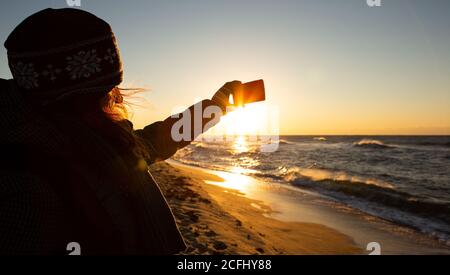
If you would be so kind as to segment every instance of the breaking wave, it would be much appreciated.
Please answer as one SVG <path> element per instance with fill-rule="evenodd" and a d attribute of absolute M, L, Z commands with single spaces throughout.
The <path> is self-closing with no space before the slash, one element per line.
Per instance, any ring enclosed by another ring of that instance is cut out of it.
<path fill-rule="evenodd" d="M 386 144 L 381 141 L 372 139 L 363 139 L 361 140 L 352 144 L 356 147 L 368 148 L 377 149 L 386 149 L 395 147 L 394 145 L 390 145 Z"/>

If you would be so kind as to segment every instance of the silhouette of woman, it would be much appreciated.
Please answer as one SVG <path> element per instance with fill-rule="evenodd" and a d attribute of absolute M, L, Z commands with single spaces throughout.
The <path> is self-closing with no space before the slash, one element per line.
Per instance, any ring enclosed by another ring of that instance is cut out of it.
<path fill-rule="evenodd" d="M 67 254 L 66 247 L 69 242 L 79 242 L 83 254 L 172 254 L 185 250 L 185 245 L 169 208 L 157 185 L 147 170 L 148 164 L 169 158 L 179 149 L 187 145 L 190 141 L 175 141 L 171 136 L 171 127 L 178 119 L 170 118 L 152 124 L 141 130 L 134 130 L 131 122 L 127 120 L 122 89 L 117 87 L 122 81 L 122 63 L 114 35 L 108 23 L 87 12 L 74 9 L 45 9 L 29 17 L 16 27 L 5 43 L 8 54 L 8 62 L 13 76 L 11 80 L 0 80 L 0 145 L 1 149 L 0 180 L 0 254 Z M 242 84 L 238 81 L 226 83 L 210 100 L 201 101 L 202 107 L 218 106 L 224 111 L 228 103 L 228 96 Z M 203 126 L 213 118 L 202 118 Z"/>

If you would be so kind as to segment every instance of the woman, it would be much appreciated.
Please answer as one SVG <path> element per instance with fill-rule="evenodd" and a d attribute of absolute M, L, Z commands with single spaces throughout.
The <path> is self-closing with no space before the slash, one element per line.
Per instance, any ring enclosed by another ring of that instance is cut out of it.
<path fill-rule="evenodd" d="M 189 144 L 189 140 L 176 141 L 171 135 L 172 126 L 179 119 L 169 118 L 136 131 L 127 119 L 122 90 L 118 86 L 122 80 L 122 66 L 118 48 L 110 27 L 106 22 L 87 12 L 74 9 L 46 9 L 31 16 L 18 25 L 5 42 L 8 53 L 8 62 L 13 75 L 13 80 L 0 80 L 0 145 L 2 149 L 0 172 L 0 254 L 67 254 L 66 248 L 69 243 L 76 242 L 80 245 L 82 254 L 171 254 L 183 251 L 185 246 L 170 210 L 157 185 L 146 169 L 148 164 L 169 158 L 179 149 Z M 228 96 L 241 86 L 241 82 L 235 81 L 226 84 L 209 100 L 201 101 L 202 108 L 217 106 L 224 111 L 228 103 Z M 212 120 L 203 118 L 203 126 Z"/>

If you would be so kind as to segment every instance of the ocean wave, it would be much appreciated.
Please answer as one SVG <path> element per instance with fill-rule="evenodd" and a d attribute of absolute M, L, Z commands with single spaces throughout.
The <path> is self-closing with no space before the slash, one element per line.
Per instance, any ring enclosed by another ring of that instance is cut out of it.
<path fill-rule="evenodd" d="M 195 161 L 191 160 L 187 160 L 182 158 L 172 157 L 172 158 L 168 160 L 173 161 L 174 161 L 184 165 L 186 165 L 201 168 L 220 171 L 226 171 L 228 170 L 224 167 L 219 165 L 206 165 L 202 162 Z"/>
<path fill-rule="evenodd" d="M 296 143 L 294 142 L 288 141 L 284 139 L 280 139 L 278 143 L 278 144 L 283 145 L 291 145 Z"/>
<path fill-rule="evenodd" d="M 300 168 L 296 167 L 294 168 L 285 170 L 283 177 L 285 181 L 291 182 L 297 179 L 307 179 L 316 182 L 329 180 L 335 182 L 342 182 L 357 183 L 367 185 L 374 185 L 383 188 L 393 189 L 394 188 L 390 183 L 380 180 L 356 175 L 352 175 L 346 172 L 342 171 L 333 171 L 324 169 L 308 168 Z"/>
<path fill-rule="evenodd" d="M 356 147 L 368 148 L 377 149 L 384 149 L 396 147 L 394 145 L 390 145 L 386 144 L 381 141 L 373 139 L 363 139 L 361 140 L 352 144 Z"/>
<path fill-rule="evenodd" d="M 450 240 L 450 204 L 446 201 L 438 201 L 415 195 L 397 189 L 388 182 L 378 179 L 351 174 L 347 172 L 315 168 L 289 168 L 281 166 L 276 169 L 259 164 L 253 172 L 245 174 L 265 180 L 282 183 L 323 195 L 369 214 L 400 224 L 414 228 L 428 234 L 432 235 L 441 240 Z M 189 165 L 215 170 L 233 172 L 225 166 L 193 161 L 177 160 L 182 163 Z"/>
<path fill-rule="evenodd" d="M 220 144 L 204 142 L 196 142 L 191 144 L 194 148 L 199 149 L 220 149 L 221 147 L 221 145 Z"/>
<path fill-rule="evenodd" d="M 445 232 L 450 237 L 450 202 L 447 198 L 449 188 L 448 181 L 448 170 L 445 165 L 450 158 L 449 149 L 440 147 L 448 143 L 448 138 L 422 137 L 328 137 L 328 142 L 314 141 L 314 136 L 286 137 L 280 139 L 280 150 L 270 155 L 254 150 L 258 144 L 247 141 L 246 150 L 240 151 L 235 148 L 235 144 L 230 142 L 224 143 L 196 143 L 181 150 L 173 158 L 186 164 L 216 170 L 233 172 L 230 167 L 238 166 L 247 169 L 244 173 L 267 182 L 275 182 L 319 194 L 369 214 L 429 232 Z M 328 169 L 324 167 L 333 167 L 336 169 Z"/>
<path fill-rule="evenodd" d="M 383 218 L 390 218 L 397 217 L 398 213 L 393 214 L 392 211 L 397 211 L 406 212 L 424 219 L 430 219 L 441 224 L 450 225 L 450 203 L 433 201 L 424 198 L 415 196 L 411 194 L 397 190 L 390 184 L 379 180 L 350 175 L 344 172 L 337 172 L 318 169 L 301 169 L 297 168 L 287 171 L 283 177 L 284 180 L 297 187 L 312 190 L 320 194 L 323 194 L 353 206 L 354 199 L 368 203 L 372 203 L 393 209 L 389 215 L 384 215 Z M 392 220 L 396 222 L 401 222 L 414 227 L 421 227 L 416 224 L 409 224 L 404 220 Z M 450 231 L 445 233 L 450 234 Z"/>
<path fill-rule="evenodd" d="M 313 140 L 318 141 L 326 141 L 328 140 L 324 137 L 314 137 Z"/>

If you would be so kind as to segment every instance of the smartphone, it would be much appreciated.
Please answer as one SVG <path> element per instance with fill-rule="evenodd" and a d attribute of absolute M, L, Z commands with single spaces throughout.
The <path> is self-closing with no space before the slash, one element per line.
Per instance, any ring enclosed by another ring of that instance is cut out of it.
<path fill-rule="evenodd" d="M 238 106 L 242 106 L 246 104 L 264 101 L 265 99 L 265 89 L 264 82 L 262 79 L 258 80 L 242 84 L 242 89 L 236 92 L 233 96 L 234 105 Z"/>

